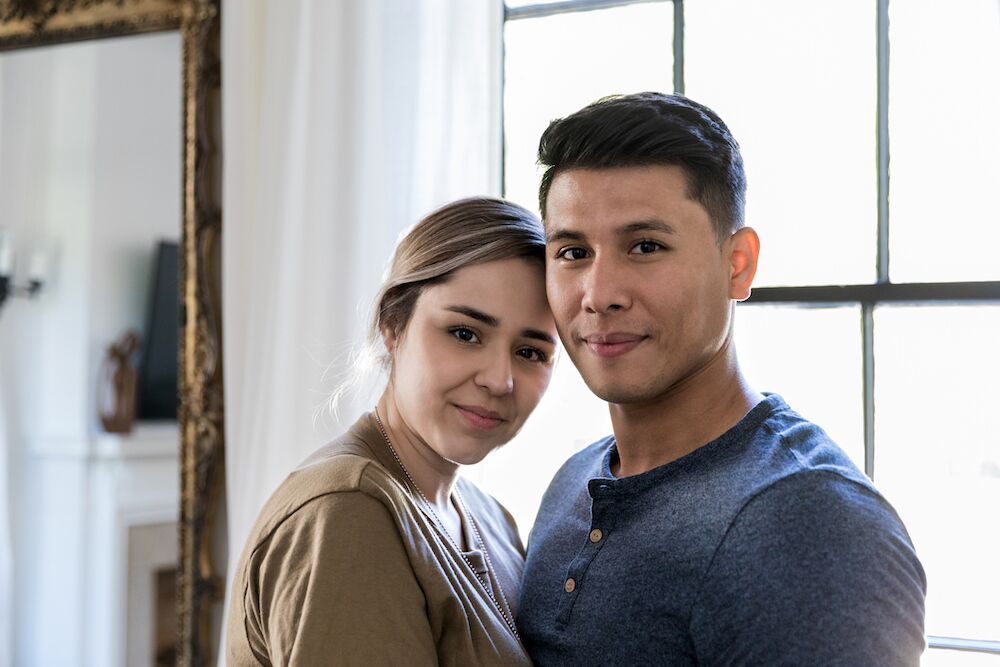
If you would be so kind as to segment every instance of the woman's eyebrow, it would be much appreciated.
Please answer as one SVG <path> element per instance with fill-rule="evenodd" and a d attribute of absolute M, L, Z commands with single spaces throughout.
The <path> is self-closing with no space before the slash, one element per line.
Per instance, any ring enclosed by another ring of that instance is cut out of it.
<path fill-rule="evenodd" d="M 493 316 L 471 307 L 467 306 L 456 305 L 446 307 L 445 310 L 465 315 L 486 325 L 492 327 L 498 327 L 500 324 L 500 320 Z"/>
<path fill-rule="evenodd" d="M 499 327 L 500 323 L 499 319 L 472 307 L 459 305 L 445 307 L 445 310 L 461 314 L 467 316 L 493 328 Z M 528 338 L 542 341 L 552 345 L 556 344 L 554 337 L 543 331 L 529 328 L 521 330 L 521 336 Z"/>

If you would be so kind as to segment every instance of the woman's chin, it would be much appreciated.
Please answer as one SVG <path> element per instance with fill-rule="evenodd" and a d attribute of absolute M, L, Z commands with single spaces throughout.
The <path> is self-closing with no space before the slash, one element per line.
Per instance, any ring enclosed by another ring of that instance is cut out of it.
<path fill-rule="evenodd" d="M 498 445 L 494 447 L 481 447 L 464 451 L 455 451 L 449 452 L 444 458 L 453 463 L 458 465 L 467 466 L 475 465 L 486 459 L 490 454 L 502 445 Z"/>

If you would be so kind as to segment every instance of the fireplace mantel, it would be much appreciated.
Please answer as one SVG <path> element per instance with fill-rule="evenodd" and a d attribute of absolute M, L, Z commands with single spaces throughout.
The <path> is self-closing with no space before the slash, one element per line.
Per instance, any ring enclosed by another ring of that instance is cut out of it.
<path fill-rule="evenodd" d="M 85 653 L 103 665 L 149 664 L 153 653 L 154 586 L 156 571 L 177 566 L 177 524 L 179 509 L 179 432 L 176 422 L 140 423 L 130 434 L 99 434 L 92 441 L 90 461 L 91 474 L 90 493 L 92 530 L 89 540 L 89 581 L 94 583 L 86 598 L 91 611 L 86 634 L 93 641 Z"/>
<path fill-rule="evenodd" d="M 177 462 L 179 455 L 179 428 L 176 421 L 164 421 L 162 422 L 138 422 L 132 432 L 125 434 L 100 433 L 94 437 L 92 455 L 93 459 L 126 461 L 141 459 L 168 459 Z"/>

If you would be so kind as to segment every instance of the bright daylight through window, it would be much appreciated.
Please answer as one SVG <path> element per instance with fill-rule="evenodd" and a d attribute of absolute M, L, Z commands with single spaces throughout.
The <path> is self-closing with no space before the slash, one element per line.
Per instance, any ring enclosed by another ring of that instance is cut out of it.
<path fill-rule="evenodd" d="M 1000 650 L 1000 533 L 996 529 L 1000 504 L 1000 384 L 1000 264 L 995 259 L 1000 227 L 995 200 L 1000 169 L 1000 3 L 994 0 L 804 3 L 793 0 L 715 0 L 508 2 L 506 10 L 503 113 L 505 196 L 537 212 L 538 169 L 534 165 L 538 139 L 547 124 L 606 94 L 651 90 L 682 92 L 720 112 L 742 146 L 749 179 L 747 220 L 762 236 L 761 262 L 752 299 L 738 307 L 737 338 L 742 366 L 755 388 L 781 393 L 802 415 L 822 425 L 889 498 L 905 521 L 928 576 L 926 627 L 929 643 L 923 665 L 994 665 Z M 605 405 L 592 396 L 564 355 L 547 395 L 520 437 L 471 474 L 507 501 L 526 537 L 542 492 L 563 460 L 611 429 Z M 529 451 L 535 466 L 521 464 Z"/>

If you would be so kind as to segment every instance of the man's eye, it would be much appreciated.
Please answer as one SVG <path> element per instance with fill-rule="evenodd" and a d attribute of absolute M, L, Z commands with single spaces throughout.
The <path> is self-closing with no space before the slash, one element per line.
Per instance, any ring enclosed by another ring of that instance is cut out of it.
<path fill-rule="evenodd" d="M 645 241 L 641 241 L 635 244 L 632 248 L 632 252 L 635 254 L 651 254 L 664 249 L 663 245 L 657 242 L 656 241 Z"/>
<path fill-rule="evenodd" d="M 578 247 L 569 247 L 560 251 L 557 255 L 558 258 L 574 261 L 585 259 L 587 255 L 587 251 L 585 249 Z"/>

